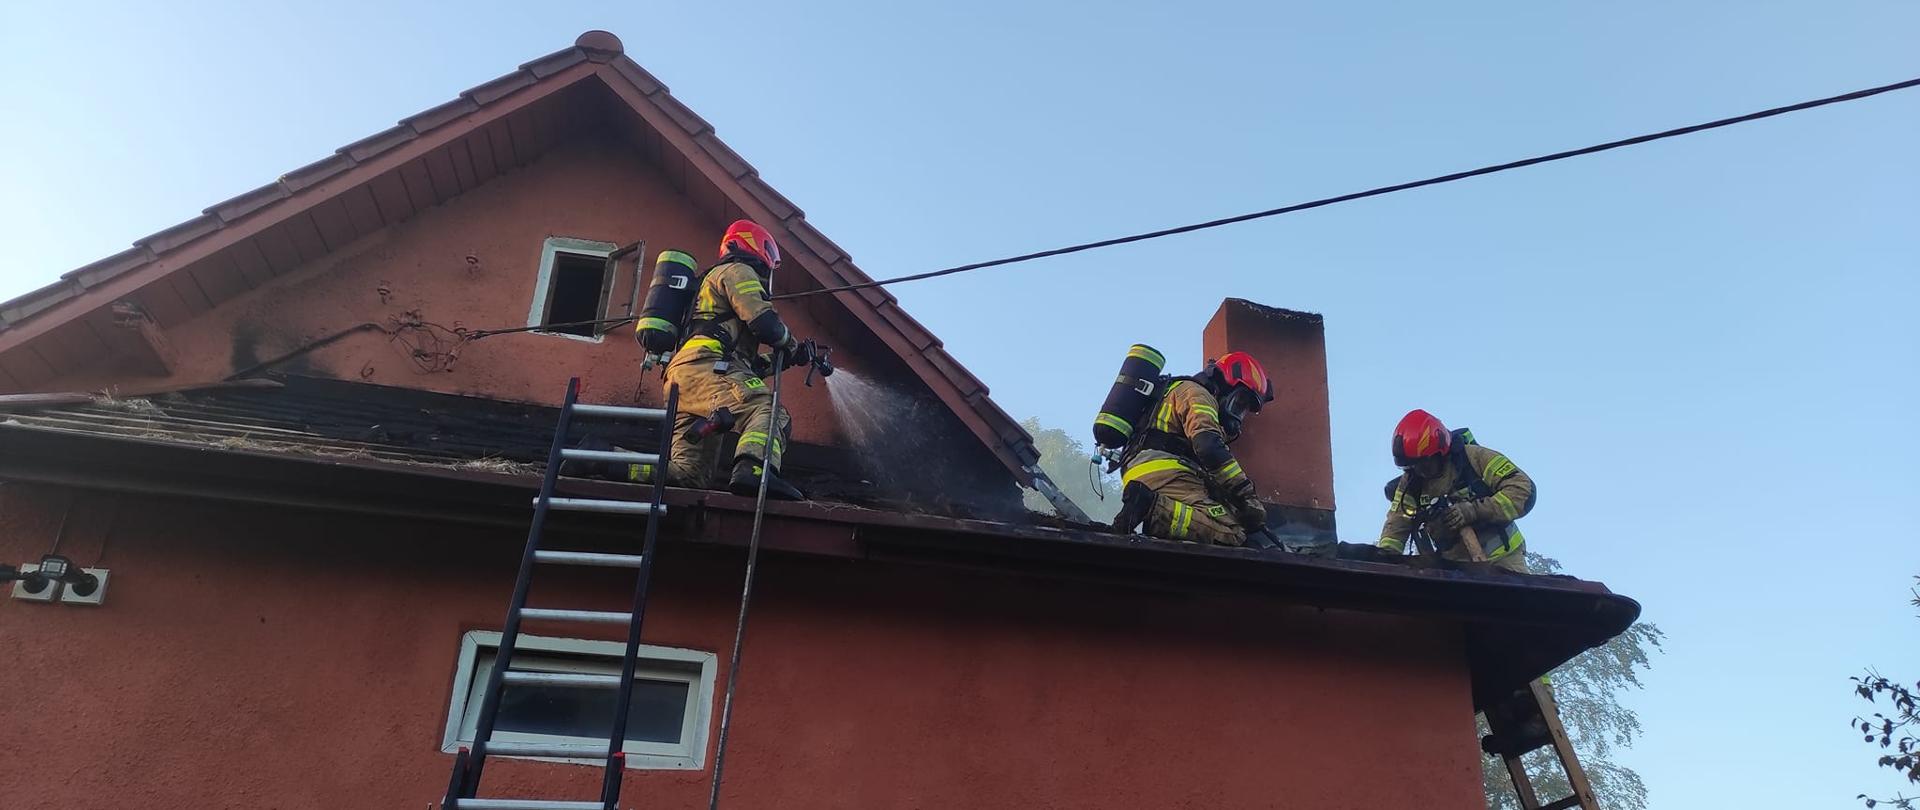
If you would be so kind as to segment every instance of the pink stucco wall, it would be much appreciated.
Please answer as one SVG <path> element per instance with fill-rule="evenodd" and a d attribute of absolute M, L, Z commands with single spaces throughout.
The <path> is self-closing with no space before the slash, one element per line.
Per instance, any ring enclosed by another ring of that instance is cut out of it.
<path fill-rule="evenodd" d="M 762 568 L 728 764 L 727 807 L 1076 808 L 1479 808 L 1481 800 L 1467 676 L 1458 630 L 1447 623 L 1291 607 L 1259 599 L 1193 595 L 920 568 L 772 557 Z M 517 560 L 519 533 L 161 499 L 91 495 L 74 502 L 62 550 L 85 565 L 98 559 L 113 572 L 106 606 L 94 609 L 0 600 L 0 728 L 6 731 L 0 793 L 13 807 L 278 808 L 423 807 L 443 790 L 451 757 L 438 751 L 461 633 L 499 627 Z M 735 554 L 670 543 L 662 554 L 646 636 L 650 643 L 718 652 L 724 662 L 733 627 L 740 563 Z M 34 560 L 51 542 L 71 492 L 10 482 L 0 486 L 0 560 Z M 489 768 L 486 793 L 589 798 L 598 782 L 594 768 L 502 760 Z M 627 780 L 629 804 L 651 808 L 703 808 L 710 771 L 634 771 Z M 619 610 L 629 584 L 611 571 L 536 586 L 536 602 Z"/>

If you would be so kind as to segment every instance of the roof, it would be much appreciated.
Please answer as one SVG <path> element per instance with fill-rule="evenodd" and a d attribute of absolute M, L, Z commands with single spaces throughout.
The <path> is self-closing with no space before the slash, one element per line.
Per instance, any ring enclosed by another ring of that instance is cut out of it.
<path fill-rule="evenodd" d="M 260 452 L 300 456 L 315 460 L 356 460 L 398 465 L 537 476 L 544 470 L 558 408 L 367 383 L 295 376 L 281 376 L 136 396 L 102 397 L 79 394 L 0 395 L 0 426 L 68 434 L 141 440 L 203 449 Z M 894 472 L 873 475 L 862 458 L 841 448 L 796 441 L 788 452 L 782 473 L 819 500 L 897 511 L 960 517 L 986 517 L 982 504 L 949 498 L 938 481 Z M 596 421 L 575 435 L 588 435 L 624 449 L 652 452 L 660 443 L 659 425 Z"/>
<path fill-rule="evenodd" d="M 58 396 L 0 406 L 0 479 L 473 524 L 523 527 L 541 469 L 537 458 L 551 434 L 554 409 L 357 383 L 292 378 L 118 400 Z M 888 564 L 960 566 L 1054 579 L 1093 580 L 1161 590 L 1240 593 L 1314 606 L 1448 618 L 1463 624 L 1476 702 L 1483 706 L 1629 627 L 1639 614 L 1639 604 L 1598 584 L 1575 579 L 1407 567 L 1168 542 L 1067 527 L 975 519 L 896 500 L 914 496 L 891 485 L 862 503 L 768 503 L 764 546 L 772 551 Z M 670 508 L 669 542 L 738 547 L 753 517 L 754 499 L 676 487 L 662 495 Z M 794 449 L 795 468 L 810 486 L 861 492 L 866 482 L 834 481 L 829 448 Z M 562 494 L 637 500 L 650 497 L 645 486 L 563 477 Z M 588 536 L 624 537 L 618 518 L 571 514 L 559 517 L 561 529 Z M 607 436 L 623 446 L 644 446 L 658 437 L 645 432 Z"/>
<path fill-rule="evenodd" d="M 409 217 L 526 162 L 586 124 L 610 123 L 651 159 L 697 204 L 757 220 L 782 236 L 785 258 L 807 271 L 792 291 L 870 281 L 843 250 L 807 221 L 804 212 L 765 182 L 755 168 L 718 138 L 711 125 L 672 96 L 665 85 L 624 54 L 620 39 L 605 31 L 589 31 L 571 47 L 544 56 L 353 143 L 280 179 L 208 207 L 200 215 L 136 241 L 131 248 L 64 274 L 57 282 L 0 304 L 0 392 L 46 390 L 62 373 L 105 357 L 142 354 L 137 335 L 116 325 L 115 303 L 130 302 L 164 329 L 367 234 Z M 1028 467 L 1038 460 L 1030 438 L 1017 422 L 988 398 L 988 388 L 945 350 L 942 342 L 903 310 L 889 293 L 873 288 L 833 295 L 923 382 L 1023 484 L 1032 484 Z M 609 121 L 582 121 L 582 95 L 606 96 L 628 113 Z"/>

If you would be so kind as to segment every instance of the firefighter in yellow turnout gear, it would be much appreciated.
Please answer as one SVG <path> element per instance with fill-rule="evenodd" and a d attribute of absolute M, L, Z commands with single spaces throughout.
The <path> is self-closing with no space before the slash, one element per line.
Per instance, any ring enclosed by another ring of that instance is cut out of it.
<path fill-rule="evenodd" d="M 1122 455 L 1123 503 L 1114 530 L 1127 534 L 1144 520 L 1147 535 L 1171 540 L 1232 546 L 1244 545 L 1248 528 L 1264 529 L 1266 517 L 1253 483 L 1226 446 L 1239 435 L 1242 418 L 1272 399 L 1272 387 L 1263 369 L 1245 352 L 1228 353 L 1192 379 L 1173 379 L 1150 410 L 1148 422 L 1132 439 Z"/>
<path fill-rule="evenodd" d="M 1463 528 L 1472 527 L 1489 562 L 1504 570 L 1526 574 L 1525 539 L 1515 521 L 1529 512 L 1535 501 L 1535 482 L 1505 455 L 1472 442 L 1469 431 L 1450 431 L 1436 418 L 1421 409 L 1408 413 L 1396 428 L 1393 443 L 1394 460 L 1405 472 L 1387 487 L 1390 505 L 1378 544 L 1384 552 L 1398 558 L 1412 532 L 1424 528 L 1446 560 L 1464 561 L 1470 559 L 1466 545 L 1457 541 Z"/>
<path fill-rule="evenodd" d="M 704 487 L 709 484 L 721 446 L 720 431 L 737 431 L 735 462 L 727 487 L 738 495 L 758 492 L 763 464 L 770 468 L 769 497 L 799 501 L 805 496 L 778 475 L 792 420 L 784 408 L 774 411 L 768 380 L 757 370 L 771 361 L 759 355 L 763 346 L 782 357 L 787 369 L 813 364 L 812 345 L 796 340 L 774 309 L 766 285 L 779 262 L 779 250 L 771 234 L 757 224 L 742 219 L 730 226 L 721 243 L 720 263 L 709 269 L 700 281 L 689 319 L 688 335 L 666 368 L 667 379 L 681 388 L 668 471 L 670 481 L 683 486 Z"/>

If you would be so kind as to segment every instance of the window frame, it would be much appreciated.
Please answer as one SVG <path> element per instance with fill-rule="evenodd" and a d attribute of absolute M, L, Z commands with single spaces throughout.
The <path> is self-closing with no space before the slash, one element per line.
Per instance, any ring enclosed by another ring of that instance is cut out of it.
<path fill-rule="evenodd" d="M 594 343 L 602 343 L 605 335 L 603 330 L 596 328 L 591 336 L 577 335 L 545 329 L 550 310 L 558 254 L 563 253 L 600 258 L 603 264 L 602 279 L 596 318 L 605 318 L 611 295 L 618 273 L 604 268 L 604 260 L 620 247 L 613 243 L 569 237 L 548 237 L 543 241 L 535 287 L 535 294 L 531 303 L 527 323 L 538 334 L 553 336 Z"/>
<path fill-rule="evenodd" d="M 705 765 L 717 667 L 716 653 L 642 644 L 639 649 L 635 678 L 687 682 L 689 704 L 683 718 L 681 743 L 673 744 L 626 740 L 624 746 L 626 767 L 635 770 L 702 770 Z M 457 753 L 460 747 L 473 745 L 473 723 L 468 721 L 469 711 L 477 715 L 479 700 L 503 635 L 497 631 L 474 630 L 463 633 L 441 745 L 442 753 Z M 606 658 L 617 670 L 625 647 L 624 642 L 522 635 L 517 639 L 516 656 L 542 657 L 540 653 Z M 565 744 L 606 744 L 604 737 L 497 732 L 497 740 Z M 511 757 L 539 761 L 600 766 L 602 759 L 558 757 Z M 482 665 L 481 649 L 493 650 Z M 648 664 L 669 663 L 666 667 Z M 595 667 L 581 667 L 584 672 Z"/>

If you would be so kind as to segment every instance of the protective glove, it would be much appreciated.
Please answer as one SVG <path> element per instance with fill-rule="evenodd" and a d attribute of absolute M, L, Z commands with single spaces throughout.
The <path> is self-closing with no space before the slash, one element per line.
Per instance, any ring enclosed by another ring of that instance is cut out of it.
<path fill-rule="evenodd" d="M 1249 477 L 1242 475 L 1221 485 L 1221 491 L 1228 500 L 1235 503 L 1257 503 L 1256 489 L 1254 484 Z"/>
<path fill-rule="evenodd" d="M 1461 530 L 1480 521 L 1484 513 L 1482 500 L 1474 500 L 1451 504 L 1438 515 L 1440 522 L 1452 532 L 1457 534 Z"/>
<path fill-rule="evenodd" d="M 1237 522 L 1250 533 L 1266 528 L 1266 512 L 1263 505 L 1256 499 L 1248 499 L 1239 502 L 1234 511 Z"/>
<path fill-rule="evenodd" d="M 813 364 L 816 358 L 815 344 L 811 341 L 797 341 L 794 345 L 784 350 L 784 360 L 785 368 L 789 369 L 809 367 Z"/>

